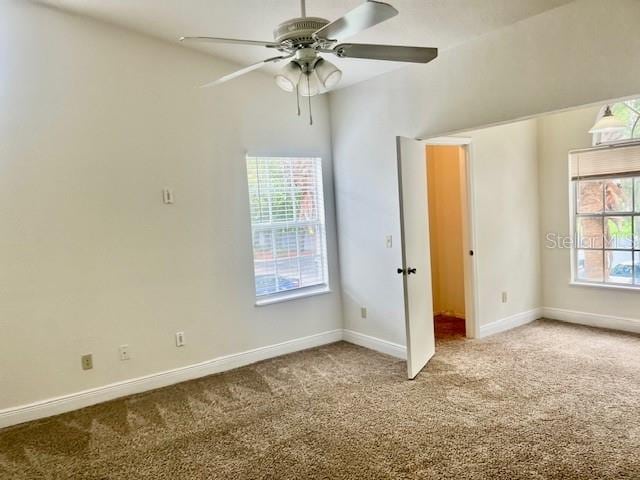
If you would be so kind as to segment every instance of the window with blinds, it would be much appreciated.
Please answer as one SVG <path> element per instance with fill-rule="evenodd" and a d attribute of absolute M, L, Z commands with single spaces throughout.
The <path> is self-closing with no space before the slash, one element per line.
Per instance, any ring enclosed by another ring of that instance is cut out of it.
<path fill-rule="evenodd" d="M 573 206 L 573 228 L 575 240 L 573 244 L 573 280 L 579 282 L 640 288 L 640 144 L 608 147 L 571 152 L 569 156 Z"/>
<path fill-rule="evenodd" d="M 321 158 L 259 157 L 246 157 L 250 202 L 256 297 L 260 299 L 283 292 L 310 290 L 328 286 L 328 276 Z"/>

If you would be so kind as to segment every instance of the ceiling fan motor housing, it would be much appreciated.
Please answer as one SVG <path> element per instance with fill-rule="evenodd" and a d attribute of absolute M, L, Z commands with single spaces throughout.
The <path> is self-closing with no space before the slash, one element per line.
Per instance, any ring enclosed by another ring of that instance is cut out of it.
<path fill-rule="evenodd" d="M 274 38 L 276 43 L 289 43 L 293 46 L 310 45 L 314 43 L 313 34 L 321 28 L 330 23 L 328 20 L 317 17 L 306 17 L 302 18 L 296 18 L 288 20 L 278 25 L 274 32 Z"/>

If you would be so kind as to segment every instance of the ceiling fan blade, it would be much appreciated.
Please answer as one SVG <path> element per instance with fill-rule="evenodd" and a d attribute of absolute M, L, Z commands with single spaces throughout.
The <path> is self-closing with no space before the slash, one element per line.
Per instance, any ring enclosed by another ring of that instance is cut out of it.
<path fill-rule="evenodd" d="M 237 71 L 233 72 L 218 79 L 214 81 L 201 86 L 200 88 L 205 88 L 215 86 L 226 82 L 258 69 L 269 63 L 274 63 L 284 59 L 289 58 L 294 55 L 289 55 L 287 56 L 283 56 L 273 57 L 251 65 Z"/>
<path fill-rule="evenodd" d="M 438 57 L 438 48 L 433 48 L 402 46 L 383 45 L 367 44 L 339 44 L 331 51 L 339 57 L 344 58 L 355 58 L 379 60 L 418 63 L 427 63 Z"/>
<path fill-rule="evenodd" d="M 232 44 L 243 45 L 258 46 L 262 46 L 270 48 L 275 48 L 279 46 L 277 43 L 271 42 L 260 41 L 239 39 L 223 38 L 213 37 L 195 36 L 193 37 L 181 37 L 179 41 L 196 41 L 212 43 L 219 43 Z"/>
<path fill-rule="evenodd" d="M 398 11 L 392 6 L 386 3 L 372 0 L 369 0 L 352 10 L 342 17 L 328 24 L 317 31 L 313 34 L 314 38 L 326 39 L 331 40 L 339 39 L 354 35 L 366 29 L 378 24 L 391 18 L 398 14 Z"/>

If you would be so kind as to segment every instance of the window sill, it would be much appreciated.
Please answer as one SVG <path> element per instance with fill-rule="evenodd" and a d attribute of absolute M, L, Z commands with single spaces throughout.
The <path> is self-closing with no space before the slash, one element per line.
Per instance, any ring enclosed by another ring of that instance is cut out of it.
<path fill-rule="evenodd" d="M 319 286 L 321 287 L 295 292 L 288 292 L 271 295 L 261 299 L 256 299 L 255 306 L 258 307 L 265 306 L 277 303 L 285 302 L 299 299 L 309 297 L 331 293 L 330 287 L 325 286 Z"/>
<path fill-rule="evenodd" d="M 574 281 L 569 282 L 570 286 L 596 288 L 608 290 L 620 290 L 627 291 L 640 292 L 640 286 L 631 286 L 627 285 L 590 283 L 586 282 Z"/>

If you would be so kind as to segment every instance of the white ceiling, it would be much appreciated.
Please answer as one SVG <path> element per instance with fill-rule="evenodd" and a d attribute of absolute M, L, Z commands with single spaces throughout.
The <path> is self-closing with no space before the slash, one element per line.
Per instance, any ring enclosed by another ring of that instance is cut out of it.
<path fill-rule="evenodd" d="M 274 27 L 284 20 L 299 16 L 299 0 L 40 0 L 45 3 L 120 25 L 173 42 L 183 35 L 203 35 L 272 41 Z M 444 49 L 567 3 L 573 0 L 386 0 L 400 10 L 398 16 L 347 40 L 351 42 L 381 43 L 433 47 Z M 404 66 L 398 63 L 330 58 L 344 71 L 341 86 L 352 84 Z M 262 47 L 222 45 L 198 45 L 189 46 L 235 62 L 241 65 L 247 65 L 272 56 L 272 51 Z M 321 17 L 333 20 L 360 4 L 363 0 L 307 0 L 307 15 Z M 276 71 L 279 65 L 265 67 Z"/>

